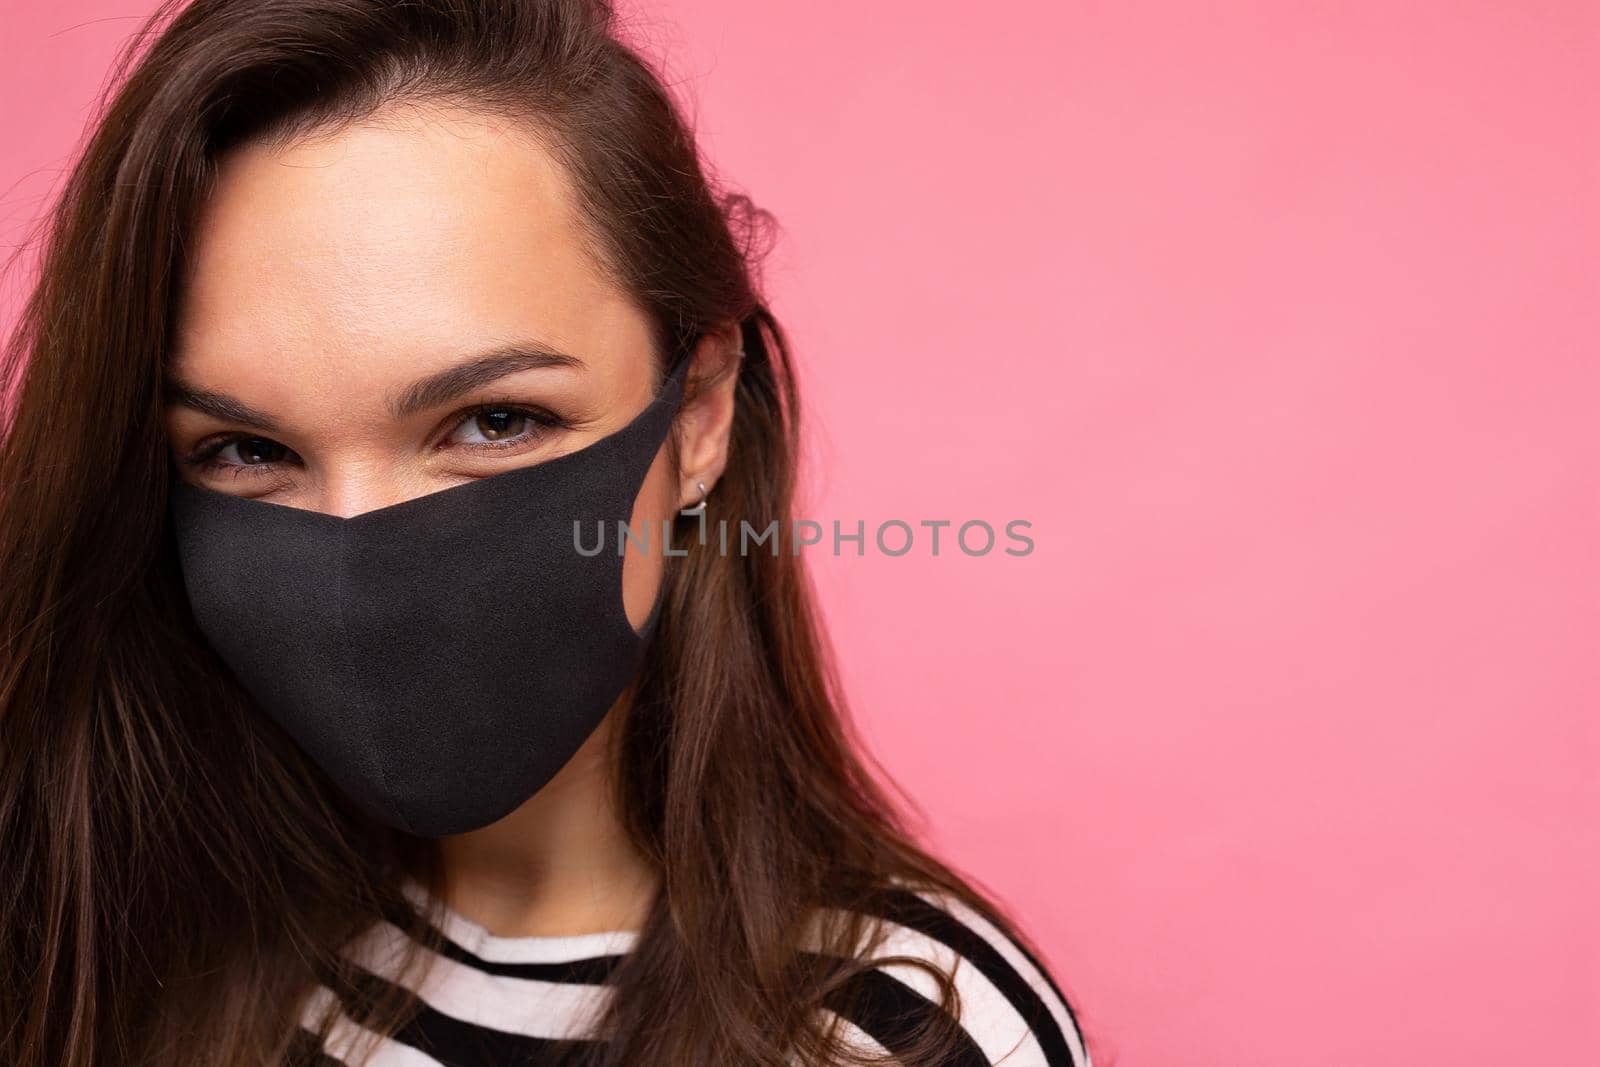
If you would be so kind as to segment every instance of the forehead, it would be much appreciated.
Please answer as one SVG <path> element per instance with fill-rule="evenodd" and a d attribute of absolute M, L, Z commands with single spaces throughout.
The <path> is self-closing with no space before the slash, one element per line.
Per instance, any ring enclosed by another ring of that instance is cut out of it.
<path fill-rule="evenodd" d="M 177 321 L 178 362 L 186 377 L 240 374 L 262 359 L 318 376 L 337 377 L 345 370 L 368 379 L 430 366 L 465 347 L 533 337 L 581 355 L 606 347 L 619 331 L 637 333 L 641 318 L 590 255 L 569 176 L 533 130 L 519 123 L 447 104 L 390 108 L 361 123 L 312 135 L 286 146 L 244 145 L 221 160 L 214 189 L 199 216 Z"/>

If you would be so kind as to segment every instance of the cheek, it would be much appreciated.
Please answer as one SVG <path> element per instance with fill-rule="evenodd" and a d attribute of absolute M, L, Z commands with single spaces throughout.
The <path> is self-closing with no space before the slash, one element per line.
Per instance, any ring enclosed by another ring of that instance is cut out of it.
<path fill-rule="evenodd" d="M 634 506 L 629 525 L 638 537 L 648 536 L 648 549 L 642 548 L 632 539 L 627 539 L 623 567 L 623 599 L 628 620 L 636 629 L 643 624 L 654 604 L 663 569 L 662 541 L 663 523 L 676 514 L 677 480 L 668 461 L 667 449 L 663 446 L 652 464 Z"/>

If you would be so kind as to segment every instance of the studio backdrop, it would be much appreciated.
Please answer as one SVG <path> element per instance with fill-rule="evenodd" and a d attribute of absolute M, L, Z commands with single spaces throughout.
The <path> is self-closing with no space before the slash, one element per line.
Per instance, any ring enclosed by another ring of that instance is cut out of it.
<path fill-rule="evenodd" d="M 669 71 L 722 182 L 749 192 L 779 223 L 765 282 L 794 340 L 806 426 L 802 515 L 817 524 L 808 553 L 859 726 L 888 772 L 923 806 L 926 837 L 1025 916 L 1092 1038 L 1096 1061 L 1140 1067 L 1590 1063 L 1600 1042 L 1600 735 L 1600 490 L 1596 410 L 1600 387 L 1600 8 L 1591 2 L 904 2 L 649 0 L 624 6 L 637 41 Z M 15 248 L 65 173 L 113 55 L 148 12 L 143 0 L 4 0 L 0 55 L 0 221 Z M 7 324 L 16 313 L 27 249 L 4 291 Z"/>

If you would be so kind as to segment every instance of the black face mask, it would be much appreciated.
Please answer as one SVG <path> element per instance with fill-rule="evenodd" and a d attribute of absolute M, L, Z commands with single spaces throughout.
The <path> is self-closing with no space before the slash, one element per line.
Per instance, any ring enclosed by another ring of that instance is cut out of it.
<path fill-rule="evenodd" d="M 661 593 L 640 631 L 628 622 L 622 598 L 622 555 L 612 547 L 588 556 L 576 550 L 575 521 L 591 547 L 598 522 L 611 531 L 627 520 L 681 401 L 686 356 L 680 357 L 657 396 L 625 428 L 574 452 L 345 518 L 197 487 L 174 474 L 169 501 L 184 582 L 199 628 L 253 698 L 347 794 L 382 822 L 411 833 L 435 838 L 487 825 L 520 806 L 567 763 L 634 677 L 660 608 Z"/>

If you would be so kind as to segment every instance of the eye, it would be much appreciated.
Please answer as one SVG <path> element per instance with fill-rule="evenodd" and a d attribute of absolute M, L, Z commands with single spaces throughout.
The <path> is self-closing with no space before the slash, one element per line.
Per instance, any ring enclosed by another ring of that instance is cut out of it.
<path fill-rule="evenodd" d="M 182 457 L 183 461 L 202 471 L 226 471 L 235 475 L 250 475 L 263 474 L 285 461 L 298 461 L 299 457 L 285 446 L 271 439 L 252 435 L 234 435 L 213 440 L 190 455 Z"/>
<path fill-rule="evenodd" d="M 215 455 L 220 456 L 232 449 L 237 459 L 228 461 L 244 465 L 254 465 L 279 461 L 290 452 L 286 447 L 270 439 L 258 437 L 237 438 L 224 445 Z"/>
<path fill-rule="evenodd" d="M 479 450 L 517 447 L 533 443 L 552 430 L 565 425 L 564 420 L 548 412 L 512 404 L 485 404 L 468 411 L 442 443 L 447 446 L 456 445 Z"/>

